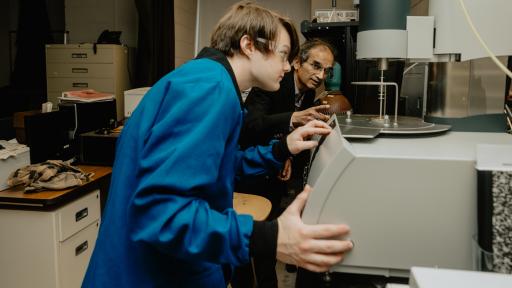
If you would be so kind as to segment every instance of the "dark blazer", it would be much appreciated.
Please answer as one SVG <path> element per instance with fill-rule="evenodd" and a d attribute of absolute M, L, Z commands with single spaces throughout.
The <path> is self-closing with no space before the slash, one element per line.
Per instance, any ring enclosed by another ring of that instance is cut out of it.
<path fill-rule="evenodd" d="M 295 109 L 295 96 L 294 73 L 293 69 L 285 74 L 280 84 L 280 89 L 275 92 L 268 92 L 254 87 L 249 94 L 245 102 L 245 107 L 247 110 L 239 142 L 242 148 L 258 145 L 264 145 L 268 144 L 270 140 L 281 134 L 288 135 L 291 116 Z M 305 94 L 300 109 L 303 110 L 313 106 L 315 94 L 315 90 L 308 90 Z"/>

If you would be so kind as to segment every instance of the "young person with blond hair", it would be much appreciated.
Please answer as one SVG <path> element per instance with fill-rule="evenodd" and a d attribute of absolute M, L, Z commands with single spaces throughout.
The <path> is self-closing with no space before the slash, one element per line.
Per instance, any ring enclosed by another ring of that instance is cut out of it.
<path fill-rule="evenodd" d="M 267 255 L 317 272 L 323 271 L 342 260 L 344 254 L 352 248 L 350 241 L 339 240 L 346 236 L 349 229 L 344 225 L 306 225 L 301 221 L 300 214 L 310 191 L 306 189 L 277 220 L 269 222 L 254 221 L 251 216 L 237 214 L 232 207 L 234 178 L 237 174 L 258 173 L 267 169 L 279 170 L 288 156 L 313 147 L 318 143 L 306 140 L 314 134 L 328 134 L 331 128 L 319 121 L 311 122 L 282 139 L 267 146 L 260 146 L 242 152 L 238 150 L 238 139 L 244 116 L 240 91 L 253 87 L 276 91 L 284 74 L 290 70 L 289 58 L 296 52 L 295 31 L 288 20 L 262 7 L 249 3 L 238 3 L 233 6 L 219 22 L 212 35 L 211 47 L 203 49 L 195 60 L 190 61 L 159 80 L 145 96 L 127 123 L 119 139 L 108 200 L 94 251 L 82 287 L 226 287 L 233 267 L 247 263 L 252 255 Z"/>

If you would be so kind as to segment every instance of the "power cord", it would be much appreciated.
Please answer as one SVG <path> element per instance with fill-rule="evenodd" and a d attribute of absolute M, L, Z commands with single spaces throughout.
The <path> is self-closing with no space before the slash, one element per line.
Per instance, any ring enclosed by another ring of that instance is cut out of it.
<path fill-rule="evenodd" d="M 486 51 L 491 58 L 495 63 L 508 77 L 512 79 L 512 72 L 505 67 L 497 58 L 487 45 L 483 40 L 478 32 L 475 27 L 470 17 L 463 0 L 459 0 L 462 10 L 469 25 L 472 31 L 475 35 L 482 46 Z"/>

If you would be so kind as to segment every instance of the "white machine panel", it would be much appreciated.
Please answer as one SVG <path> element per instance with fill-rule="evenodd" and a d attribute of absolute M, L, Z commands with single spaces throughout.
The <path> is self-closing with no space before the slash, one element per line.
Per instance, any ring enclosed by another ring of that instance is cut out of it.
<path fill-rule="evenodd" d="M 502 133 L 450 132 L 433 137 L 386 137 L 348 142 L 340 134 L 337 128 L 323 142 L 311 164 L 308 181 L 314 188 L 303 213 L 303 220 L 307 223 L 345 223 L 351 227 L 351 238 L 356 246 L 339 266 L 334 267 L 333 271 L 408 277 L 411 266 L 420 266 L 472 270 L 473 266 L 473 238 L 477 231 L 477 180 L 475 166 L 477 144 L 512 144 L 512 135 Z"/>
<path fill-rule="evenodd" d="M 310 197 L 306 206 L 319 207 L 324 205 L 323 200 L 329 197 L 328 193 L 332 192 L 332 185 L 335 183 L 331 179 L 337 178 L 343 167 L 347 167 L 354 158 L 354 155 L 347 140 L 342 137 L 341 132 L 336 117 L 332 117 L 328 123 L 333 129 L 329 135 L 320 139 L 317 148 L 313 150 L 311 167 L 309 171 L 308 183 L 314 190 L 315 197 Z M 310 223 L 317 223 L 319 214 L 315 209 L 306 209 L 303 212 L 302 216 L 304 221 Z M 328 169 L 333 166 L 337 166 L 330 169 Z"/>
<path fill-rule="evenodd" d="M 436 29 L 434 54 L 440 54 L 461 53 L 461 61 L 480 58 L 488 56 L 484 49 L 478 42 L 464 16 L 463 11 L 458 0 L 429 0 L 429 15 L 435 17 L 435 27 Z M 475 26 L 482 38 L 496 56 L 512 55 L 512 37 L 510 37 L 510 12 L 512 9 L 512 2 L 509 0 L 490 0 L 486 1 L 476 0 L 464 0 L 468 12 Z"/>
<path fill-rule="evenodd" d="M 512 287 L 512 275 L 486 272 L 465 271 L 446 269 L 439 269 L 420 267 L 413 267 L 411 270 L 411 275 L 409 283 L 410 288 L 451 288 L 455 287 L 474 288 L 508 288 Z"/>

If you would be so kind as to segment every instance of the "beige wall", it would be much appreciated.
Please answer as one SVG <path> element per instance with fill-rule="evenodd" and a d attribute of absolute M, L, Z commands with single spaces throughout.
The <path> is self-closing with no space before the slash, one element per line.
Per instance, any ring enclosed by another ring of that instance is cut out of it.
<path fill-rule="evenodd" d="M 197 4 L 197 0 L 174 0 L 175 17 L 175 66 L 177 67 L 194 57 L 195 45 L 196 22 Z"/>
<path fill-rule="evenodd" d="M 95 43 L 100 33 L 105 29 L 122 31 L 121 38 L 121 43 L 128 45 L 130 47 L 137 47 L 138 17 L 134 0 L 65 0 L 65 22 L 66 30 L 70 30 L 69 39 L 69 43 Z"/>
<path fill-rule="evenodd" d="M 196 52 L 209 44 L 210 34 L 216 23 L 229 7 L 239 0 L 198 0 L 199 10 L 199 14 L 198 40 Z M 304 39 L 300 33 L 300 23 L 302 20 L 309 19 L 311 4 L 311 0 L 257 0 L 256 2 L 262 6 L 276 11 L 291 18 L 294 21 L 302 42 Z"/>
<path fill-rule="evenodd" d="M 411 0 L 411 8 L 410 15 L 413 16 L 427 16 L 428 14 L 428 7 L 429 1 L 427 0 Z"/>
<path fill-rule="evenodd" d="M 103 29 L 118 30 L 123 31 L 121 35 L 121 42 L 131 47 L 137 47 L 138 16 L 134 0 L 65 0 L 66 8 L 66 27 L 70 32 L 70 43 L 91 42 L 95 42 L 97 38 Z M 176 67 L 194 57 L 196 26 L 197 0 L 174 0 L 175 16 L 175 61 Z M 90 15 L 96 15 L 92 19 Z"/>

